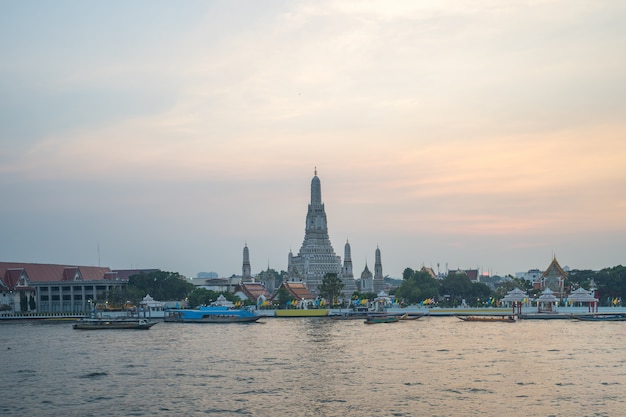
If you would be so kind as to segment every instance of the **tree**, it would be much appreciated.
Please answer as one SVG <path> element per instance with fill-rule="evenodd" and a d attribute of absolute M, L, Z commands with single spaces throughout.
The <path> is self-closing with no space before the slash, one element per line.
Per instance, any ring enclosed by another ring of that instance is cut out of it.
<path fill-rule="evenodd" d="M 485 284 L 480 282 L 476 282 L 471 284 L 471 290 L 468 299 L 469 304 L 474 307 L 481 306 L 492 296 L 492 292 L 490 288 Z"/>
<path fill-rule="evenodd" d="M 468 299 L 471 295 L 471 289 L 472 283 L 468 276 L 464 273 L 451 272 L 441 281 L 440 288 L 440 294 L 448 296 L 453 305 L 459 305 L 462 299 Z"/>
<path fill-rule="evenodd" d="M 210 290 L 203 288 L 196 288 L 189 293 L 188 300 L 190 307 L 197 307 L 203 305 L 208 305 L 217 300 L 220 295 L 223 295 L 225 299 L 234 303 L 241 300 L 236 296 L 228 292 L 218 292 Z"/>
<path fill-rule="evenodd" d="M 134 297 L 130 296 L 127 287 L 112 287 L 106 295 L 106 301 L 110 307 L 116 309 L 121 308 L 125 305 L 127 301 Z"/>
<path fill-rule="evenodd" d="M 571 270 L 568 274 L 565 285 L 573 287 L 574 289 L 582 287 L 586 289 L 590 289 L 590 284 L 591 280 L 595 280 L 597 273 L 596 271 L 588 270 Z"/>
<path fill-rule="evenodd" d="M 203 305 L 207 305 L 216 300 L 218 296 L 217 292 L 203 288 L 195 288 L 188 296 L 188 302 L 191 307 L 197 307 Z"/>
<path fill-rule="evenodd" d="M 527 291 L 532 288 L 532 283 L 522 278 L 518 278 L 510 277 L 510 279 L 506 281 L 501 282 L 499 286 L 496 289 L 496 294 L 498 298 L 502 298 L 509 292 L 517 288 L 523 291 Z"/>
<path fill-rule="evenodd" d="M 35 311 L 36 309 L 36 302 L 34 296 L 31 294 L 29 297 L 29 307 L 31 311 Z"/>
<path fill-rule="evenodd" d="M 403 273 L 403 280 L 402 282 L 395 292 L 396 299 L 400 299 L 407 303 L 412 304 L 418 303 L 428 298 L 434 298 L 438 297 L 438 281 L 430 276 L 428 273 L 421 271 L 415 271 L 409 268 L 406 268 Z"/>
<path fill-rule="evenodd" d="M 612 299 L 626 299 L 626 267 L 619 265 L 617 266 L 603 269 L 597 273 L 593 278 L 597 285 L 599 299 L 603 305 L 611 305 Z"/>
<path fill-rule="evenodd" d="M 405 268 L 405 269 L 403 272 L 403 280 L 408 280 L 414 276 L 415 272 L 413 269 L 409 268 Z"/>
<path fill-rule="evenodd" d="M 129 290 L 136 289 L 144 296 L 149 293 L 154 299 L 163 301 L 168 300 L 183 300 L 195 287 L 182 276 L 178 273 L 162 271 L 155 271 L 148 273 L 142 273 L 134 275 L 129 278 L 128 286 Z"/>
<path fill-rule="evenodd" d="M 343 283 L 336 273 L 326 273 L 323 278 L 322 283 L 318 288 L 319 295 L 324 298 L 329 302 L 331 306 L 339 304 L 338 298 L 341 294 L 344 287 Z"/>
<path fill-rule="evenodd" d="M 279 307 L 285 307 L 287 303 L 292 301 L 292 299 L 287 289 L 281 286 L 278 290 L 277 293 L 279 305 Z"/>

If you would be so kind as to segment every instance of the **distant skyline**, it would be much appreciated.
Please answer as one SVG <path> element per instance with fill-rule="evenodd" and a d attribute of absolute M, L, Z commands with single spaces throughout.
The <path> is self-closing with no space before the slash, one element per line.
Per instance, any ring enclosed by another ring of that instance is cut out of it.
<path fill-rule="evenodd" d="M 109 266 L 113 269 L 158 268 L 190 276 L 215 270 L 221 277 L 241 273 L 243 247 L 247 242 L 253 274 L 268 268 L 285 270 L 290 249 L 296 254 L 303 240 L 310 181 L 317 166 L 332 245 L 342 259 L 345 241 L 350 240 L 355 277 L 373 264 L 376 247 L 381 249 L 384 274 L 400 279 L 404 268 L 472 269 L 502 275 L 547 267 L 555 255 L 561 265 L 576 269 L 596 269 L 626 264 L 626 3 L 619 1 L 394 1 L 285 1 L 87 2 L 65 1 L 0 2 L 0 261 Z"/>

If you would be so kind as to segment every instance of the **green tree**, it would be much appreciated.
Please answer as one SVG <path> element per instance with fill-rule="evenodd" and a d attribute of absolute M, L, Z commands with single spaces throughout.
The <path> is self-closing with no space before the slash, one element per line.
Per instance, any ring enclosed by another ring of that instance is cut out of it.
<path fill-rule="evenodd" d="M 188 296 L 188 302 L 191 307 L 196 307 L 204 305 L 209 305 L 213 301 L 217 300 L 218 296 L 217 292 L 203 288 L 195 288 Z"/>
<path fill-rule="evenodd" d="M 143 273 L 131 276 L 128 283 L 129 290 L 135 289 L 142 293 L 142 297 L 149 293 L 155 300 L 167 301 L 165 300 L 183 300 L 195 287 L 182 276 L 178 273 L 162 271 L 155 271 L 148 273 Z"/>
<path fill-rule="evenodd" d="M 626 299 L 626 267 L 620 265 L 613 267 L 605 268 L 597 272 L 593 278 L 597 286 L 597 292 L 601 305 L 611 305 L 613 299 Z"/>
<path fill-rule="evenodd" d="M 427 272 L 419 271 L 415 271 L 409 268 L 406 268 L 403 273 L 403 280 L 402 282 L 395 292 L 396 299 L 403 301 L 409 304 L 413 304 L 418 303 L 428 298 L 437 298 L 439 294 L 438 285 L 438 281 L 431 276 Z"/>
<path fill-rule="evenodd" d="M 220 295 L 223 295 L 225 299 L 234 303 L 240 301 L 239 297 L 227 292 L 218 292 L 210 290 L 203 288 L 196 288 L 190 292 L 187 298 L 188 302 L 191 307 L 196 307 L 204 305 L 209 305 L 213 302 L 217 300 Z"/>
<path fill-rule="evenodd" d="M 485 284 L 481 282 L 471 283 L 471 287 L 470 293 L 468 299 L 468 303 L 472 306 L 476 307 L 483 306 L 488 300 L 492 296 L 492 292 L 490 288 Z"/>
<path fill-rule="evenodd" d="M 413 269 L 409 268 L 405 268 L 405 269 L 403 272 L 403 280 L 407 281 L 408 280 L 412 278 L 414 276 L 415 272 Z"/>
<path fill-rule="evenodd" d="M 332 306 L 339 304 L 339 297 L 341 294 L 344 287 L 343 283 L 336 273 L 326 273 L 323 278 L 322 283 L 318 288 L 319 295 L 327 300 L 330 304 Z"/>
<path fill-rule="evenodd" d="M 129 294 L 129 290 L 125 287 L 112 287 L 106 295 L 106 302 L 113 308 L 119 308 L 123 307 L 126 303 L 128 301 L 133 297 Z"/>
<path fill-rule="evenodd" d="M 29 307 L 31 311 L 35 311 L 36 309 L 36 302 L 34 296 L 31 294 L 29 297 Z"/>
<path fill-rule="evenodd" d="M 281 286 L 278 290 L 277 293 L 279 305 L 279 307 L 286 307 L 287 303 L 292 301 L 292 298 L 289 293 L 285 288 Z"/>
<path fill-rule="evenodd" d="M 589 285 L 591 280 L 595 280 L 597 273 L 596 271 L 588 270 L 571 270 L 568 274 L 565 284 L 566 286 L 570 286 L 574 288 L 582 287 L 589 290 Z"/>
<path fill-rule="evenodd" d="M 441 281 L 439 290 L 441 295 L 448 297 L 453 306 L 459 305 L 463 299 L 468 299 L 471 295 L 472 287 L 472 283 L 468 276 L 464 273 L 451 272 Z"/>

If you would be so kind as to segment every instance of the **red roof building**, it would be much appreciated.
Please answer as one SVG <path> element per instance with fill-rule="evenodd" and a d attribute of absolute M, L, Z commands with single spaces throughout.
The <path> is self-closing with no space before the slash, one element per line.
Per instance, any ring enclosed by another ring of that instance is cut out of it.
<path fill-rule="evenodd" d="M 303 282 L 283 282 L 276 292 L 272 296 L 271 300 L 274 301 L 277 297 L 278 292 L 280 288 L 284 288 L 288 293 L 292 299 L 299 301 L 303 300 L 308 301 L 315 300 L 316 296 L 311 293 Z"/>
<path fill-rule="evenodd" d="M 90 302 L 106 297 L 107 293 L 114 287 L 122 288 L 127 282 L 119 279 L 119 275 L 106 267 L 81 266 L 69 265 L 8 262 L 0 262 L 0 310 L 11 313 L 20 312 L 54 313 L 68 312 L 66 313 L 86 312 L 90 310 Z"/>
<path fill-rule="evenodd" d="M 253 301 L 256 305 L 260 297 L 262 300 L 266 300 L 270 298 L 270 295 L 263 284 L 258 282 L 242 282 L 236 286 L 234 293 L 236 295 L 243 300 L 248 300 Z"/>

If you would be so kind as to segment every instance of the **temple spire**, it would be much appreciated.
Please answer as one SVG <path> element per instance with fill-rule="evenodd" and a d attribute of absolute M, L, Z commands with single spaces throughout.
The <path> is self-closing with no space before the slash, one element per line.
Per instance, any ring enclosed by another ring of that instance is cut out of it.
<path fill-rule="evenodd" d="M 378 293 L 384 289 L 384 280 L 382 264 L 381 256 L 381 252 L 377 244 L 377 247 L 375 253 L 375 262 L 373 282 L 374 292 Z"/>
<path fill-rule="evenodd" d="M 252 280 L 251 271 L 251 267 L 249 254 L 249 250 L 247 246 L 247 242 L 246 241 L 243 251 L 242 275 L 242 281 L 244 282 L 248 282 Z"/>
<path fill-rule="evenodd" d="M 315 169 L 315 174 L 316 174 L 313 178 L 311 182 L 311 203 L 314 207 L 314 209 L 319 209 L 318 206 L 322 204 L 321 191 L 321 182 L 317 176 L 317 172 Z M 323 207 L 322 210 L 323 212 Z M 325 217 L 325 212 L 324 215 Z"/>

